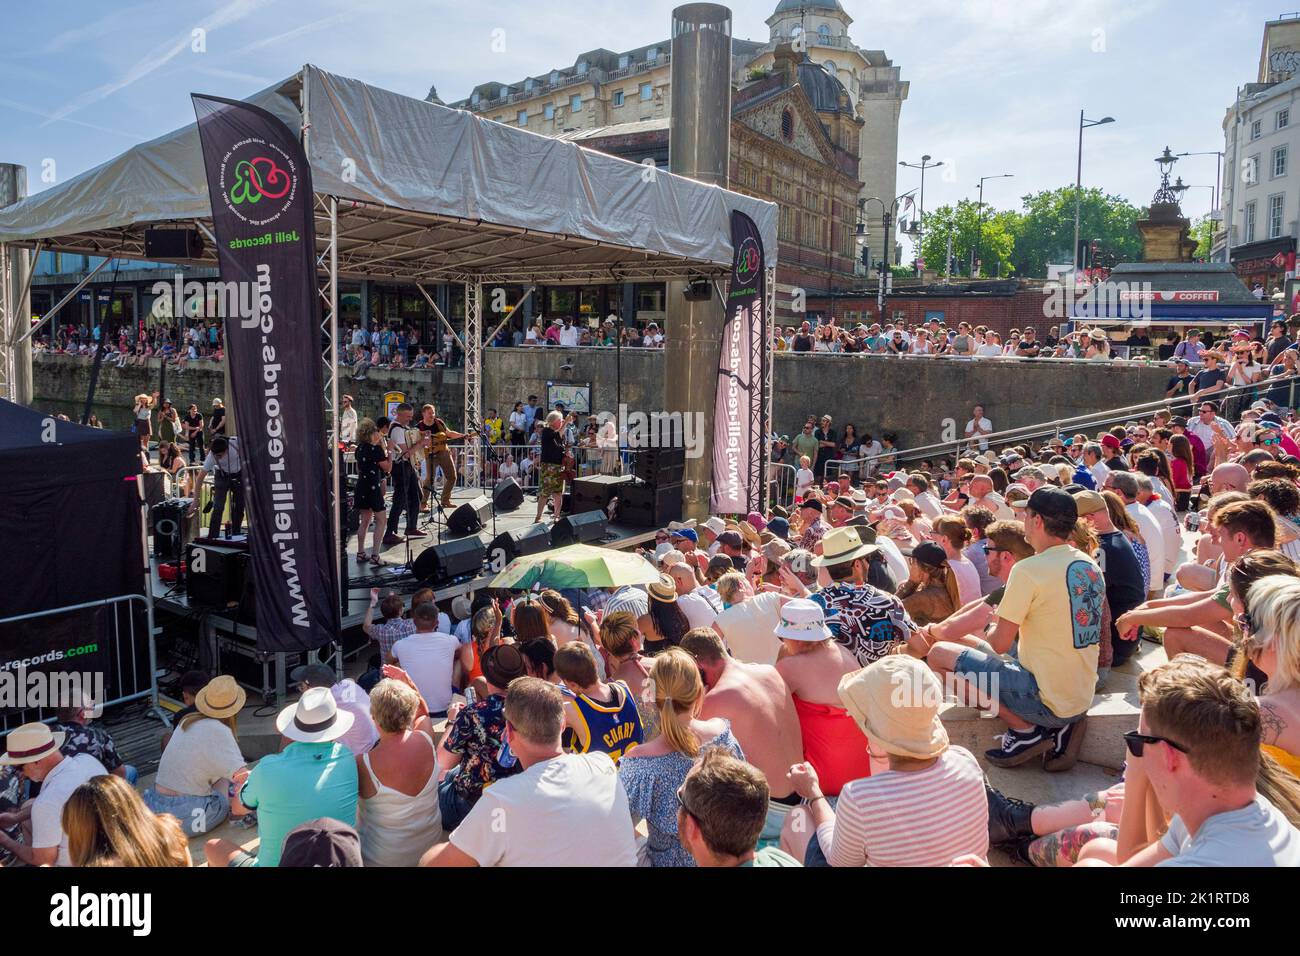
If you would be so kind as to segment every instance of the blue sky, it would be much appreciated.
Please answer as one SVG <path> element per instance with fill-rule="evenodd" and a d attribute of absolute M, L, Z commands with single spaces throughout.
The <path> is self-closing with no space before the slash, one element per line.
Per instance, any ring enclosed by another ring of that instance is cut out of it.
<path fill-rule="evenodd" d="M 599 46 L 619 50 L 665 39 L 673 3 L 666 0 L 460 3 L 439 0 L 184 0 L 122 3 L 67 2 L 26 8 L 22 17 L 10 17 L 0 41 L 0 161 L 27 164 L 32 192 L 67 179 L 138 143 L 192 120 L 189 91 L 241 97 L 290 74 L 305 62 L 422 98 L 433 83 L 446 101 L 462 97 L 479 81 L 509 82 L 573 62 L 579 52 Z M 947 167 L 926 177 L 926 208 L 974 196 L 978 177 L 1009 172 L 1016 178 L 986 183 L 986 202 L 1014 207 L 1023 193 L 1063 185 L 1074 180 L 1078 111 L 1118 121 L 1085 134 L 1084 181 L 1145 205 L 1157 185 L 1155 158 L 1167 143 L 1175 151 L 1222 149 L 1221 120 L 1238 84 L 1254 80 L 1264 22 L 1283 11 L 1270 3 L 1197 0 L 943 0 L 844 0 L 855 43 L 886 51 L 912 85 L 901 120 L 900 158 L 916 161 L 927 152 Z M 734 0 L 735 35 L 762 40 L 775 0 Z M 1182 160 L 1176 170 L 1189 184 L 1212 184 L 1213 156 Z M 1211 190 L 1192 189 L 1183 206 L 1193 217 L 1209 210 Z M 900 193 L 915 184 L 918 173 L 900 169 Z M 493 30 L 503 29 L 504 50 L 493 52 Z"/>

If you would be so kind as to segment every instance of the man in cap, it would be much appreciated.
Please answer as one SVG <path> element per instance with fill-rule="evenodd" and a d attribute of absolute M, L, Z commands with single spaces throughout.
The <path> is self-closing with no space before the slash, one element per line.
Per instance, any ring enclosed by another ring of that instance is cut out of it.
<path fill-rule="evenodd" d="M 246 854 L 238 844 L 224 839 L 210 839 L 203 848 L 210 867 L 278 867 L 287 834 L 300 824 L 323 817 L 332 818 L 354 828 L 357 821 L 358 787 L 357 761 L 351 751 L 340 742 L 355 721 L 351 712 L 339 709 L 329 688 L 315 686 L 305 691 L 299 701 L 284 708 L 276 718 L 276 729 L 290 743 L 279 753 L 265 757 L 251 770 L 242 770 L 236 774 L 232 814 L 241 815 L 249 810 L 257 810 L 260 842 L 257 856 Z"/>
<path fill-rule="evenodd" d="M 745 758 L 766 776 L 771 800 L 760 839 L 768 843 L 775 842 L 791 809 L 800 802 L 787 777 L 788 768 L 804 758 L 799 718 L 789 689 L 775 667 L 765 664 L 745 663 L 730 656 L 720 635 L 707 627 L 689 630 L 680 646 L 696 660 L 706 690 L 699 716 L 704 721 L 718 716 L 727 718 L 737 739 L 745 742 Z"/>
<path fill-rule="evenodd" d="M 828 513 L 829 523 L 832 528 L 844 526 L 855 514 L 855 502 L 851 496 L 841 494 L 832 500 Z"/>
<path fill-rule="evenodd" d="M 26 779 L 41 786 L 40 793 L 0 823 L 5 827 L 21 826 L 24 838 L 21 843 L 0 830 L 0 849 L 6 850 L 22 862 L 34 866 L 71 866 L 67 836 L 62 823 L 64 805 L 80 785 L 107 772 L 99 760 L 87 753 L 65 756 L 61 751 L 66 736 L 42 723 L 28 723 L 10 730 L 6 738 L 6 752 L 0 756 L 0 765 L 18 767 Z"/>
<path fill-rule="evenodd" d="M 740 532 L 728 530 L 718 536 L 719 553 L 731 559 L 733 565 L 738 571 L 745 572 L 748 561 L 748 550 Z"/>
<path fill-rule="evenodd" d="M 697 527 L 699 544 L 710 558 L 717 553 L 716 538 L 727 529 L 724 520 L 717 516 L 711 516 Z"/>
<path fill-rule="evenodd" d="M 966 685 L 977 706 L 1002 717 L 1008 728 L 998 747 L 986 752 L 988 761 L 998 767 L 1015 767 L 1051 751 L 1044 767 L 1052 771 L 1067 770 L 1077 759 L 1087 712 L 1096 687 L 1105 588 L 1101 572 L 1092 560 L 1069 543 L 1079 514 L 1075 499 L 1065 490 L 1044 486 L 1031 495 L 1027 508 L 1026 535 L 1037 554 L 1014 565 L 997 612 L 997 625 L 988 639 L 994 654 L 943 642 L 932 647 L 926 660 L 937 672 L 951 673 Z M 1008 660 L 996 655 L 1008 654 L 1016 644 L 1017 656 Z"/>
<path fill-rule="evenodd" d="M 810 551 L 815 551 L 824 536 L 830 529 L 823 519 L 823 506 L 820 500 L 813 498 L 807 498 L 800 504 L 798 515 L 802 528 L 797 544 L 799 548 Z"/>
<path fill-rule="evenodd" d="M 830 531 L 822 541 L 822 555 L 811 562 L 815 567 L 824 568 L 832 583 L 810 596 L 822 607 L 834 639 L 852 653 L 863 667 L 891 652 L 892 648 L 905 641 L 915 628 L 900 599 L 867 583 L 870 556 L 880 550 L 878 544 L 864 544 L 857 528 L 847 527 Z"/>
<path fill-rule="evenodd" d="M 361 850 L 360 836 L 354 828 L 330 818 L 320 818 L 299 825 L 289 832 L 285 839 L 279 866 L 283 868 L 348 868 L 364 866 Z"/>

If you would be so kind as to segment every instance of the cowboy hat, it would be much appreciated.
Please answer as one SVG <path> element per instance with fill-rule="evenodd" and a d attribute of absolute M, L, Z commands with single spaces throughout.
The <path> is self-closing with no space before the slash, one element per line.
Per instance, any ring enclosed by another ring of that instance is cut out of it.
<path fill-rule="evenodd" d="M 0 765 L 16 766 L 35 762 L 60 750 L 66 738 L 65 732 L 54 732 L 45 724 L 37 722 L 22 725 L 8 732 L 6 740 L 7 751 L 0 756 Z"/>
<path fill-rule="evenodd" d="M 298 702 L 283 709 L 276 718 L 276 726 L 280 734 L 292 741 L 308 743 L 320 743 L 333 741 L 344 735 L 352 726 L 355 716 L 349 711 L 339 710 L 329 688 L 315 687 L 305 691 Z"/>
<path fill-rule="evenodd" d="M 822 539 L 823 553 L 821 557 L 814 558 L 811 563 L 815 567 L 825 567 L 842 563 L 867 556 L 879 550 L 878 545 L 864 544 L 856 528 L 847 526 L 833 529 L 824 535 Z"/>
<path fill-rule="evenodd" d="M 233 716 L 243 709 L 246 699 L 246 693 L 233 677 L 226 675 L 219 675 L 208 683 L 195 697 L 195 706 L 198 711 L 206 716 L 220 719 Z"/>

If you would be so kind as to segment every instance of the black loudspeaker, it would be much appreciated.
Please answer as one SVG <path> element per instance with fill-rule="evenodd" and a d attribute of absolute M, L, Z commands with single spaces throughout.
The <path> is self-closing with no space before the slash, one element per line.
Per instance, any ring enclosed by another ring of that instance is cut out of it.
<path fill-rule="evenodd" d="M 196 229 L 146 229 L 144 240 L 145 259 L 152 260 L 200 259 L 203 255 L 204 249 L 203 237 Z"/>
<path fill-rule="evenodd" d="M 191 503 L 191 499 L 169 499 L 152 506 L 150 514 L 154 554 L 159 560 L 173 560 L 180 558 L 191 537 L 191 524 L 187 515 Z"/>
<path fill-rule="evenodd" d="M 576 543 L 592 543 L 602 540 L 606 532 L 606 514 L 598 510 L 569 515 L 560 519 L 551 530 L 551 543 L 553 547 L 561 547 Z"/>
<path fill-rule="evenodd" d="M 240 601 L 245 589 L 244 577 L 246 566 L 241 557 L 247 553 L 242 549 L 194 541 L 186 549 L 186 570 L 187 590 L 190 605 L 211 608 L 225 608 Z"/>
<path fill-rule="evenodd" d="M 516 478 L 506 478 L 501 480 L 493 490 L 492 499 L 493 507 L 498 514 L 513 511 L 520 507 L 524 500 L 524 491 Z"/>
<path fill-rule="evenodd" d="M 141 475 L 144 488 L 144 498 L 147 504 L 154 506 L 166 500 L 166 475 L 162 472 L 146 472 Z"/>
<path fill-rule="evenodd" d="M 633 468 L 635 476 L 646 482 L 656 485 L 665 485 L 681 483 L 684 476 L 685 448 L 646 448 L 637 450 Z"/>
<path fill-rule="evenodd" d="M 435 587 L 447 584 L 458 578 L 470 575 L 476 575 L 481 571 L 487 550 L 477 536 L 448 542 L 430 547 L 415 558 L 411 569 L 421 585 Z"/>
<path fill-rule="evenodd" d="M 551 547 L 551 528 L 541 522 L 522 528 L 501 533 L 491 542 L 488 552 L 489 569 L 495 573 L 500 573 L 509 562 L 520 556 L 543 552 Z"/>
<path fill-rule="evenodd" d="M 612 499 L 620 494 L 619 490 L 636 480 L 631 476 L 594 476 L 576 480 L 572 486 L 572 511 L 578 513 L 593 510 L 605 510 Z"/>
<path fill-rule="evenodd" d="M 492 512 L 492 500 L 481 494 L 479 497 L 458 507 L 447 520 L 447 530 L 450 535 L 461 536 L 477 533 L 491 520 Z"/>
<path fill-rule="evenodd" d="M 620 497 L 616 520 L 624 526 L 661 528 L 673 521 L 680 521 L 682 517 L 682 484 L 655 484 L 639 482 L 634 485 L 628 486 Z"/>
<path fill-rule="evenodd" d="M 688 282 L 685 287 L 683 296 L 686 301 L 709 301 L 713 296 L 714 291 L 712 282 L 708 279 L 695 279 Z"/>

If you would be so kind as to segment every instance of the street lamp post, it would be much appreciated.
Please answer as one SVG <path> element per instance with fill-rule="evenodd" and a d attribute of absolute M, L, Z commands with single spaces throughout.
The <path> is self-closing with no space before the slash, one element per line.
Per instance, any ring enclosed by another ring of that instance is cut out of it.
<path fill-rule="evenodd" d="M 916 164 L 900 161 L 899 166 L 917 169 L 921 170 L 921 177 L 919 203 L 919 214 L 917 234 L 917 257 L 920 258 L 924 229 L 924 203 L 925 173 L 927 169 L 940 167 L 944 165 L 942 161 L 931 163 L 931 155 L 922 155 L 920 164 Z"/>
<path fill-rule="evenodd" d="M 878 288 L 877 293 L 878 321 L 884 322 L 886 296 L 890 271 L 889 246 L 892 229 L 900 202 L 911 195 L 911 191 L 897 197 L 890 206 L 886 207 L 883 200 L 877 197 L 869 197 L 859 201 L 859 220 L 857 224 L 857 232 L 864 244 L 868 237 L 866 216 L 865 211 L 867 204 L 874 201 L 880 204 L 882 211 L 881 220 L 884 234 L 883 239 L 884 244 L 880 268 L 878 272 Z"/>
<path fill-rule="evenodd" d="M 1115 122 L 1113 117 L 1108 116 L 1096 121 L 1085 119 L 1084 111 L 1080 110 L 1076 188 L 1076 209 L 1074 229 L 1074 242 L 1072 254 L 1073 271 L 1072 277 L 1077 286 L 1077 276 L 1079 265 L 1079 255 L 1078 250 L 1080 230 L 1081 200 L 1081 182 L 1083 131 L 1088 128 Z"/>
<path fill-rule="evenodd" d="M 978 185 L 979 192 L 978 211 L 978 223 L 977 242 L 971 257 L 970 277 L 975 279 L 975 263 L 982 251 L 983 192 L 985 181 L 995 178 L 1013 178 L 1015 174 L 996 174 L 996 175 L 980 177 Z"/>
<path fill-rule="evenodd" d="M 1216 174 L 1213 189 L 1213 202 L 1214 212 L 1220 210 L 1221 166 L 1225 155 L 1224 151 L 1200 151 L 1198 152 L 1183 152 L 1176 154 L 1178 157 L 1215 155 L 1216 159 Z"/>

